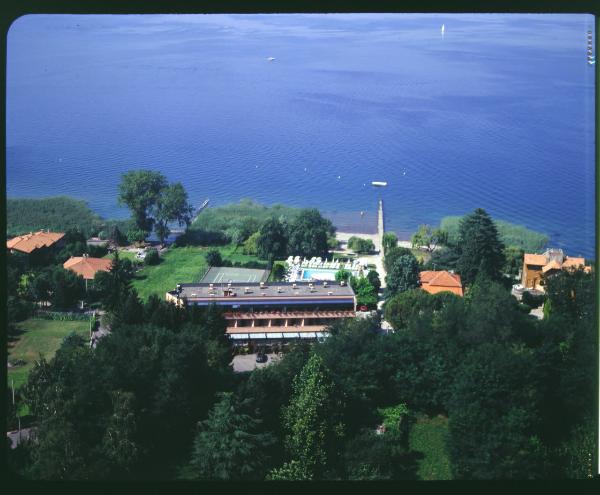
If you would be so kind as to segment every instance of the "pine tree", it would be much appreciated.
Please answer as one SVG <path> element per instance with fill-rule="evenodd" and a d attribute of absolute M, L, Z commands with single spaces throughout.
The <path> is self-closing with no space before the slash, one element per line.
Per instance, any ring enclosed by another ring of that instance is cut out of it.
<path fill-rule="evenodd" d="M 501 280 L 503 267 L 505 263 L 504 246 L 499 237 L 496 226 L 490 216 L 483 209 L 478 208 L 471 214 L 466 216 L 461 220 L 459 230 L 459 242 L 460 254 L 457 264 L 457 268 L 465 284 L 471 284 L 479 274 L 483 275 L 492 280 Z"/>
<path fill-rule="evenodd" d="M 272 441 L 271 435 L 262 433 L 256 433 L 260 421 L 240 411 L 242 404 L 237 403 L 232 393 L 222 393 L 219 400 L 210 412 L 208 419 L 200 422 L 200 430 L 195 439 L 194 444 L 191 465 L 188 472 L 200 479 L 225 480 L 257 480 L 263 478 L 263 471 L 266 459 L 263 453 L 265 449 Z"/>

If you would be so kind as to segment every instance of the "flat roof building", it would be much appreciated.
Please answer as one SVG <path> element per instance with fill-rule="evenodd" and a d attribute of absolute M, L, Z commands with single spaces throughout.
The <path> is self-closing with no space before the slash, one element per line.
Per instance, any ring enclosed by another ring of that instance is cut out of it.
<path fill-rule="evenodd" d="M 197 305 L 206 306 L 213 304 L 225 307 L 224 317 L 227 321 L 227 333 L 233 340 L 242 341 L 262 339 L 316 338 L 322 336 L 326 327 L 341 318 L 351 318 L 356 316 L 356 297 L 351 287 L 343 282 L 316 281 L 318 282 L 261 282 L 249 283 L 237 282 L 217 284 L 209 283 L 179 284 L 178 289 L 166 293 L 166 300 L 181 306 Z"/>

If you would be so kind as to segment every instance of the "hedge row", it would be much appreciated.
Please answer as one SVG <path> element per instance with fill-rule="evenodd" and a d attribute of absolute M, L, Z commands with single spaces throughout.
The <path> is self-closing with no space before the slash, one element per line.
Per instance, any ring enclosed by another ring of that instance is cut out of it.
<path fill-rule="evenodd" d="M 40 311 L 36 311 L 33 316 L 34 319 L 54 320 L 65 321 L 89 321 L 91 316 L 84 314 L 80 313 L 64 312 Z"/>

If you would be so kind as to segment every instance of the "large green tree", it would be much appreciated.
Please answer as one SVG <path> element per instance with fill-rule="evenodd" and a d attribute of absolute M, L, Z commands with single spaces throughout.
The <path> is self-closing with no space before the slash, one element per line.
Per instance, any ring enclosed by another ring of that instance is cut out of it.
<path fill-rule="evenodd" d="M 414 256 L 410 249 L 399 246 L 390 247 L 385 253 L 384 262 L 384 267 L 386 272 L 391 271 L 392 267 L 397 259 L 403 256 Z"/>
<path fill-rule="evenodd" d="M 180 227 L 184 225 L 188 227 L 190 223 L 193 211 L 193 207 L 189 204 L 187 193 L 181 183 L 175 183 L 163 188 L 158 198 L 154 207 L 155 231 L 162 244 L 170 233 L 169 222 L 176 222 Z"/>
<path fill-rule="evenodd" d="M 360 254 L 363 253 L 369 253 L 375 250 L 374 242 L 370 239 L 364 239 L 356 236 L 352 236 L 348 241 L 348 247 L 353 251 Z"/>
<path fill-rule="evenodd" d="M 411 239 L 413 248 L 424 248 L 430 252 L 434 251 L 436 247 L 447 242 L 448 236 L 444 230 L 438 228 L 434 228 L 429 225 L 420 225 L 417 231 L 413 235 Z"/>
<path fill-rule="evenodd" d="M 271 261 L 285 257 L 287 250 L 288 239 L 285 225 L 278 218 L 272 217 L 265 221 L 258 231 L 257 248 L 259 257 L 266 260 Z"/>
<path fill-rule="evenodd" d="M 396 259 L 390 269 L 386 277 L 386 288 L 388 295 L 392 295 L 419 287 L 419 274 L 420 268 L 419 264 L 413 255 L 403 255 Z"/>
<path fill-rule="evenodd" d="M 314 256 L 325 257 L 328 255 L 328 237 L 335 233 L 335 228 L 330 220 L 323 217 L 317 209 L 305 209 L 292 221 L 289 227 L 289 251 L 292 255 L 309 258 Z"/>
<path fill-rule="evenodd" d="M 471 284 L 479 274 L 485 275 L 492 280 L 502 280 L 502 270 L 505 264 L 504 246 L 499 237 L 496 226 L 485 210 L 478 208 L 473 213 L 462 218 L 460 222 L 458 243 L 460 254 L 457 264 L 457 268 L 465 284 Z"/>
<path fill-rule="evenodd" d="M 386 302 L 384 312 L 386 321 L 396 330 L 400 330 L 406 327 L 412 317 L 420 312 L 430 310 L 433 296 L 422 290 L 417 288 L 408 290 L 397 294 L 392 297 Z"/>
<path fill-rule="evenodd" d="M 450 432 L 449 445 L 454 476 L 458 479 L 528 479 L 544 478 L 550 475 L 546 449 L 536 434 L 539 416 L 537 410 L 539 395 L 532 379 L 531 354 L 525 351 L 516 352 L 512 349 L 496 344 L 485 344 L 469 352 L 457 372 L 449 405 L 450 421 Z"/>
<path fill-rule="evenodd" d="M 286 443 L 292 464 L 284 464 L 283 471 L 290 469 L 294 462 L 298 463 L 299 472 L 307 479 L 322 479 L 327 472 L 335 463 L 340 440 L 343 435 L 344 426 L 338 417 L 339 405 L 335 393 L 335 386 L 320 356 L 313 354 L 301 371 L 295 378 L 293 384 L 293 393 L 289 405 L 284 408 L 283 418 L 287 433 Z M 282 474 L 276 469 L 273 475 Z"/>
<path fill-rule="evenodd" d="M 120 204 L 125 205 L 131 210 L 133 217 L 138 228 L 147 232 L 151 231 L 153 226 L 154 220 L 151 215 L 154 207 L 155 207 L 168 183 L 166 177 L 159 172 L 147 170 L 135 170 L 123 173 L 120 184 L 118 200 Z"/>
<path fill-rule="evenodd" d="M 200 430 L 195 438 L 191 463 L 191 470 L 198 479 L 224 480 L 261 480 L 264 476 L 264 468 L 266 461 L 264 453 L 272 441 L 271 435 L 263 433 L 257 433 L 260 421 L 241 411 L 243 404 L 238 403 L 236 397 L 231 393 L 222 393 L 219 400 L 213 407 L 209 414 L 208 418 L 200 423 Z"/>
<path fill-rule="evenodd" d="M 397 247 L 398 242 L 398 238 L 397 237 L 394 233 L 390 232 L 385 232 L 383 236 L 383 238 L 382 242 L 383 246 L 382 246 L 384 254 L 388 252 L 391 248 Z"/>

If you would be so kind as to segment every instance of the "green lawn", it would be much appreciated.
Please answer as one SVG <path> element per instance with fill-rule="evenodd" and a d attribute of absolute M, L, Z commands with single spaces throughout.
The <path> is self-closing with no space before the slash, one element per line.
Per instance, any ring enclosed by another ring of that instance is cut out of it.
<path fill-rule="evenodd" d="M 132 262 L 136 261 L 135 253 L 127 251 L 121 250 L 119 250 L 119 255 L 120 259 L 128 259 L 132 261 Z M 113 252 L 108 254 L 103 257 L 112 259 L 114 256 Z"/>
<path fill-rule="evenodd" d="M 189 283 L 198 282 L 208 268 L 204 254 L 212 247 L 204 247 L 188 246 L 186 247 L 171 247 L 161 258 L 160 264 L 153 266 L 144 266 L 136 275 L 133 284 L 142 300 L 146 300 L 153 292 L 163 299 L 166 292 L 175 288 L 177 283 Z M 241 247 L 236 252 L 233 246 L 216 247 L 220 251 L 222 258 L 235 262 L 261 261 L 257 256 L 241 254 Z M 124 256 L 134 258 L 134 253 L 119 253 Z"/>
<path fill-rule="evenodd" d="M 7 368 L 8 385 L 11 386 L 12 379 L 16 389 L 26 382 L 29 371 L 33 368 L 34 363 L 39 357 L 40 352 L 48 360 L 52 358 L 61 344 L 64 337 L 73 332 L 88 338 L 89 334 L 89 321 L 67 321 L 29 319 L 23 322 L 17 323 L 17 327 L 23 332 L 16 340 L 8 343 L 8 358 L 10 362 L 19 359 L 25 360 L 26 364 L 15 368 Z"/>
<path fill-rule="evenodd" d="M 438 416 L 434 418 L 422 417 L 418 418 L 411 430 L 410 437 L 410 445 L 411 449 L 422 453 L 425 457 L 419 461 L 419 466 L 418 475 L 420 479 L 427 480 L 445 480 L 452 479 L 449 456 L 446 447 L 446 440 L 448 433 L 448 419 L 442 416 Z"/>
<path fill-rule="evenodd" d="M 160 265 L 150 266 L 146 266 L 136 274 L 133 284 L 142 300 L 146 300 L 153 292 L 163 299 L 167 291 L 175 289 L 177 283 L 187 283 L 198 282 L 200 278 L 208 268 L 203 254 L 208 248 L 193 247 L 170 248 L 161 258 Z"/>
<path fill-rule="evenodd" d="M 242 248 L 238 246 L 237 251 L 233 245 L 229 245 L 227 246 L 217 248 L 220 252 L 223 259 L 226 259 L 232 262 L 245 262 L 254 261 L 263 263 L 267 263 L 254 255 L 248 255 L 242 253 Z"/>

